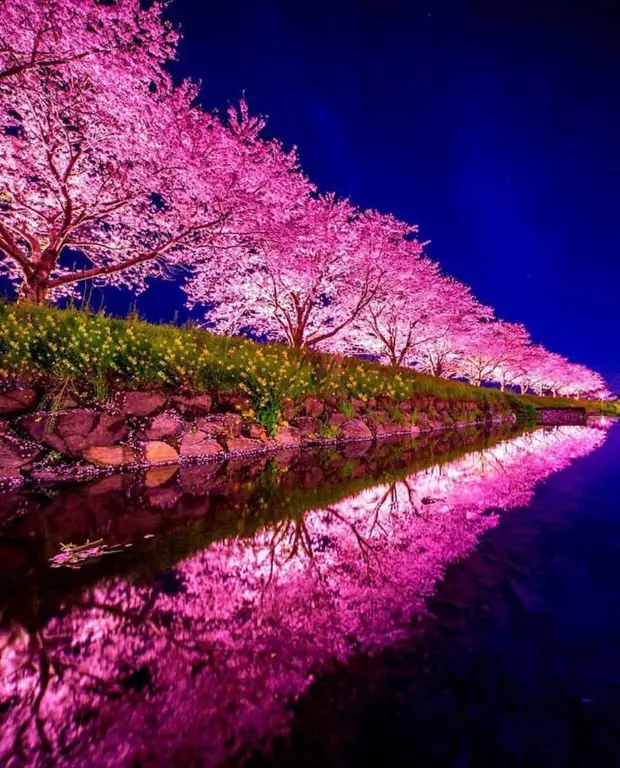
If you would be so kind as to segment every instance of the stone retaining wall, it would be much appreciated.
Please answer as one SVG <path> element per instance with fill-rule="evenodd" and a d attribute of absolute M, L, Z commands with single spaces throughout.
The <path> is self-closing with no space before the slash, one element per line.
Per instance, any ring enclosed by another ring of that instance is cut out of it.
<path fill-rule="evenodd" d="M 543 425 L 561 426 L 562 425 L 585 425 L 587 422 L 587 416 L 586 409 L 582 407 L 559 407 L 555 408 L 541 408 L 537 409 L 537 423 Z"/>
<path fill-rule="evenodd" d="M 56 401 L 54 411 L 44 405 L 50 401 L 49 394 L 32 389 L 14 387 L 0 392 L 0 485 L 16 485 L 28 480 L 39 484 L 89 479 L 98 474 L 125 468 L 194 463 L 279 450 L 342 442 L 380 440 L 394 435 L 413 436 L 423 432 L 515 418 L 495 404 L 482 411 L 480 401 L 439 400 L 428 395 L 398 403 L 384 399 L 364 401 L 352 399 L 337 401 L 308 397 L 299 403 L 289 404 L 283 410 L 284 420 L 272 436 L 255 420 L 251 402 L 245 396 L 200 394 L 178 395 L 141 391 L 119 392 L 108 404 L 81 403 L 71 396 Z"/>

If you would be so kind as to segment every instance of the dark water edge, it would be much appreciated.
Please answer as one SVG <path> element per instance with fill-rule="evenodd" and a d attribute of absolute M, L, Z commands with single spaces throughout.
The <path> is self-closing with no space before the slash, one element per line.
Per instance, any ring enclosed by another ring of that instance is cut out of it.
<path fill-rule="evenodd" d="M 452 461 L 471 451 L 479 451 L 520 434 L 520 429 L 508 423 L 426 433 L 414 439 L 394 438 L 374 444 L 363 440 L 338 447 L 285 451 L 269 455 L 180 467 L 166 467 L 114 475 L 85 483 L 42 489 L 21 488 L 0 493 L 0 507 L 5 523 L 0 529 L 0 598 L 11 612 L 26 613 L 34 603 L 41 617 L 28 616 L 28 623 L 37 625 L 55 611 L 59 598 L 65 600 L 107 575 L 146 580 L 215 542 L 236 537 L 248 537 L 285 519 L 300 519 L 308 510 L 324 507 L 381 483 L 392 483 L 420 470 Z M 129 545 L 122 555 L 100 558 L 77 571 L 51 570 L 49 560 L 60 552 L 61 544 L 101 540 L 111 547 Z"/>
<path fill-rule="evenodd" d="M 620 426 L 615 426 L 604 446 L 546 481 L 537 491 L 532 503 L 504 515 L 497 527 L 486 532 L 475 550 L 463 561 L 450 565 L 428 604 L 429 614 L 421 620 L 407 643 L 374 656 L 360 655 L 316 682 L 295 705 L 291 734 L 278 742 L 270 756 L 255 755 L 250 766 L 470 766 L 620 766 Z"/>
<path fill-rule="evenodd" d="M 620 641 L 620 579 L 615 571 L 619 543 L 620 427 L 561 427 L 521 433 L 507 425 L 490 431 L 474 429 L 396 441 L 188 468 L 109 477 L 90 484 L 44 492 L 25 490 L 1 497 L 4 526 L 0 540 L 0 765 L 178 766 L 399 765 L 619 765 Z M 87 562 L 76 570 L 49 567 L 64 542 L 80 543 L 99 539 L 119 550 Z"/>

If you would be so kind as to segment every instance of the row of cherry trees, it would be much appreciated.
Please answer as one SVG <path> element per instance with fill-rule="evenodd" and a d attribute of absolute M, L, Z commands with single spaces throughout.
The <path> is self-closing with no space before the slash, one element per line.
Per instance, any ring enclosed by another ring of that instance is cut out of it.
<path fill-rule="evenodd" d="M 364 211 L 333 195 L 320 194 L 300 169 L 296 151 L 286 152 L 278 141 L 262 139 L 263 120 L 250 116 L 244 101 L 223 119 L 200 108 L 193 83 L 174 84 L 165 67 L 176 51 L 178 35 L 163 19 L 159 2 L 144 10 L 138 0 L 99 3 L 94 0 L 0 0 L 0 272 L 16 283 L 22 299 L 37 302 L 73 293 L 87 280 L 142 291 L 153 278 L 180 278 L 190 307 L 209 308 L 206 322 L 218 332 L 238 333 L 248 329 L 297 347 L 308 346 L 339 353 L 373 355 L 390 364 L 413 366 L 433 374 L 563 395 L 606 395 L 604 381 L 596 374 L 532 343 L 524 327 L 495 319 L 491 309 L 480 304 L 465 285 L 442 273 L 438 265 L 426 257 L 415 227 L 373 210 Z"/>

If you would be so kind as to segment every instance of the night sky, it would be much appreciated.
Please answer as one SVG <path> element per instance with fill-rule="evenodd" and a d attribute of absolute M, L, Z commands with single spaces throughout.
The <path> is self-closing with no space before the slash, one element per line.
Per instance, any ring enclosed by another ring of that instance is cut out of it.
<path fill-rule="evenodd" d="M 251 111 L 268 115 L 267 134 L 281 139 L 286 147 L 297 144 L 304 169 L 323 191 L 334 191 L 360 206 L 377 208 L 419 225 L 421 238 L 433 241 L 427 250 L 446 270 L 472 286 L 476 295 L 506 320 L 524 322 L 537 342 L 601 371 L 620 387 L 619 333 L 620 249 L 617 227 L 620 204 L 620 27 L 612 11 L 588 2 L 581 10 L 566 10 L 563 3 L 491 2 L 428 2 L 380 0 L 245 0 L 172 0 L 168 14 L 184 33 L 174 74 L 202 80 L 203 106 L 223 110 L 245 92 Z M 167 286 L 140 302 L 151 311 L 167 312 L 181 297 Z"/>

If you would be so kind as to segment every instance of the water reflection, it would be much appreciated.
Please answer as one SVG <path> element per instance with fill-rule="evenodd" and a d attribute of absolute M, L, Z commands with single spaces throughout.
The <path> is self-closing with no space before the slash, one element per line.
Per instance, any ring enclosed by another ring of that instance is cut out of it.
<path fill-rule="evenodd" d="M 140 569 L 131 577 L 117 575 L 100 578 L 69 574 L 80 587 L 65 590 L 53 608 L 20 616 L 14 601 L 6 600 L 0 651 L 1 763 L 16 766 L 53 758 L 57 765 L 217 765 L 231 760 L 237 763 L 287 729 L 290 702 L 303 693 L 316 675 L 356 653 L 376 651 L 407 637 L 446 565 L 470 552 L 483 532 L 498 523 L 500 511 L 528 503 L 538 482 L 601 445 L 606 431 L 588 427 L 562 427 L 519 435 L 439 464 L 411 470 L 388 452 L 374 459 L 374 481 L 344 495 L 327 483 L 332 462 L 308 464 L 315 503 L 294 504 L 295 485 L 286 488 L 287 471 L 278 473 L 278 481 L 241 477 L 233 498 L 209 482 L 210 495 L 195 499 L 211 499 L 211 511 L 234 513 L 226 519 L 251 521 L 249 511 L 266 506 L 248 535 L 202 537 L 198 551 L 155 571 Z M 169 507 L 178 510 L 180 488 L 163 483 L 146 490 L 167 491 Z M 350 479 L 359 464 L 354 462 L 344 473 Z M 269 500 L 283 509 L 269 511 Z M 387 466 L 401 471 L 387 475 Z"/>

